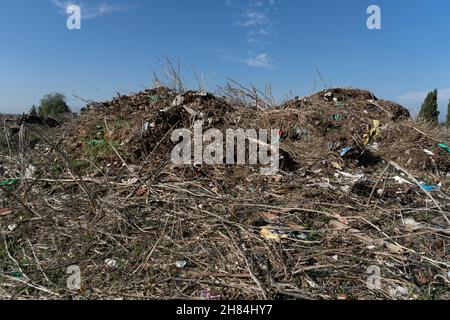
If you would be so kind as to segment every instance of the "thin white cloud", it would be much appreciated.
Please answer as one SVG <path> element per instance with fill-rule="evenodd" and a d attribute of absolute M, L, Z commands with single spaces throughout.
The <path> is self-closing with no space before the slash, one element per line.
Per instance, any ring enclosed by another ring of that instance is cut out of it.
<path fill-rule="evenodd" d="M 420 110 L 420 108 L 424 101 L 429 91 L 416 91 L 414 92 L 410 92 L 402 95 L 397 98 L 398 103 L 403 105 L 413 111 L 414 115 L 417 115 Z M 450 98 L 450 88 L 446 88 L 438 90 L 438 99 L 440 115 L 441 119 L 445 118 L 447 112 L 447 108 Z"/>
<path fill-rule="evenodd" d="M 272 69 L 276 68 L 272 65 L 271 66 L 270 60 L 267 54 L 263 53 L 265 54 L 260 54 L 254 57 L 251 57 L 242 61 L 251 67 L 260 68 Z"/>
<path fill-rule="evenodd" d="M 269 17 L 265 14 L 257 11 L 253 11 L 253 9 L 246 12 L 242 15 L 242 19 L 237 22 L 236 24 L 237 26 L 246 27 L 258 27 L 267 25 L 270 21 Z"/>
<path fill-rule="evenodd" d="M 285 0 L 248 0 L 244 6 L 238 5 L 230 0 L 228 0 L 227 4 L 236 8 L 238 12 L 234 26 L 241 28 L 244 31 L 247 45 L 248 57 L 239 59 L 239 61 L 251 67 L 270 69 L 275 69 L 270 60 L 269 55 L 266 51 L 268 46 L 272 45 L 276 37 L 275 26 L 278 18 L 279 8 L 279 4 Z"/>
<path fill-rule="evenodd" d="M 92 19 L 106 15 L 112 13 L 127 11 L 135 8 L 138 6 L 134 5 L 135 6 L 129 5 L 125 6 L 110 2 L 111 1 L 89 1 L 75 0 L 71 1 L 67 0 L 51 0 L 54 5 L 59 9 L 62 14 L 66 14 L 66 10 L 68 6 L 72 5 L 76 5 L 80 6 L 81 10 L 81 15 L 82 19 Z"/>
<path fill-rule="evenodd" d="M 271 38 L 275 37 L 274 27 L 278 14 L 278 3 L 282 0 L 251 0 L 245 8 L 240 8 L 240 12 L 237 20 L 234 24 L 237 26 L 245 29 L 247 34 L 247 41 L 249 45 L 266 44 L 271 44 Z"/>

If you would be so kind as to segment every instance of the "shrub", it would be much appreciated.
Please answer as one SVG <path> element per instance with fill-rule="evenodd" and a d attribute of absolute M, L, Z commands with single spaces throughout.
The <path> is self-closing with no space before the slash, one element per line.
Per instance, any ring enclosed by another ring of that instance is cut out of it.
<path fill-rule="evenodd" d="M 58 117 L 62 115 L 72 113 L 65 101 L 65 95 L 58 93 L 50 94 L 43 97 L 40 102 L 39 113 L 42 116 L 48 117 L 49 116 L 54 117 Z"/>

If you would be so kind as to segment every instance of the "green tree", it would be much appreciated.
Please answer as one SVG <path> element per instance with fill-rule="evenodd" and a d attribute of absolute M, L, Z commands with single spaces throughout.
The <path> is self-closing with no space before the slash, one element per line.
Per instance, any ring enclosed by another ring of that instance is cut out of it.
<path fill-rule="evenodd" d="M 450 128 L 450 101 L 449 99 L 448 109 L 447 113 L 446 126 Z"/>
<path fill-rule="evenodd" d="M 436 89 L 435 91 L 429 92 L 421 108 L 418 118 L 419 120 L 427 122 L 436 123 L 436 125 L 439 121 L 439 116 L 440 112 L 438 110 L 438 90 Z"/>
<path fill-rule="evenodd" d="M 40 102 L 39 113 L 42 116 L 48 116 L 57 117 L 61 115 L 70 113 L 71 111 L 65 101 L 65 95 L 58 93 L 50 94 L 43 97 Z"/>

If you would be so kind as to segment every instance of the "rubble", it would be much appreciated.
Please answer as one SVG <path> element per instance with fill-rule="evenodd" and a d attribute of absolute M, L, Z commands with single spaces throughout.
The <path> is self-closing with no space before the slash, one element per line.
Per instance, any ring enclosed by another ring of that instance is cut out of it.
<path fill-rule="evenodd" d="M 388 299 L 414 296 L 420 299 L 448 299 L 448 283 L 440 278 L 449 271 L 450 154 L 442 147 L 448 144 L 448 137 L 437 137 L 425 127 L 411 119 L 408 111 L 396 103 L 377 99 L 370 91 L 344 88 L 328 89 L 308 97 L 296 98 L 270 110 L 235 104 L 229 99 L 201 91 L 182 92 L 161 87 L 126 96 L 120 94 L 111 101 L 89 104 L 78 117 L 60 127 L 38 131 L 40 140 L 14 161 L 5 155 L 0 157 L 0 191 L 4 199 L 0 206 L 5 208 L 0 217 L 0 230 L 10 230 L 6 239 L 9 249 L 34 288 L 23 292 L 11 282 L 0 291 L 26 298 L 41 295 L 47 298 L 70 297 L 74 294 L 65 288 L 65 266 L 78 265 L 84 277 L 77 298 L 154 298 L 295 299 L 300 297 L 312 299 Z M 281 168 L 274 176 L 261 175 L 258 166 L 204 165 L 179 166 L 170 162 L 170 155 L 174 145 L 170 134 L 178 128 L 191 129 L 197 120 L 203 121 L 205 130 L 213 128 L 221 130 L 240 128 L 279 129 Z M 368 267 L 379 266 L 384 276 L 381 288 L 366 288 Z M 0 255 L 0 273 L 11 274 L 17 266 L 5 255 Z M 429 274 L 434 281 L 418 281 L 423 274 Z M 24 126 L 31 133 L 37 128 Z"/>

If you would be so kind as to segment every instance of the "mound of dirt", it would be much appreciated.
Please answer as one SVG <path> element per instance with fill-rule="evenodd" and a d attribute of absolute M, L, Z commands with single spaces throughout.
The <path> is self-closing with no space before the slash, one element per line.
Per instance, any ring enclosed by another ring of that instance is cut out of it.
<path fill-rule="evenodd" d="M 204 130 L 215 128 L 224 131 L 228 128 L 259 129 L 279 129 L 282 152 L 289 165 L 282 168 L 289 171 L 305 168 L 329 167 L 332 162 L 345 162 L 352 167 L 370 167 L 384 161 L 394 161 L 411 170 L 426 171 L 445 176 L 450 170 L 448 156 L 444 150 L 438 148 L 435 140 L 430 138 L 419 129 L 420 125 L 411 120 L 408 110 L 393 102 L 377 99 L 373 93 L 365 90 L 338 88 L 325 90 L 308 97 L 297 98 L 272 109 L 260 111 L 248 108 L 232 106 L 226 99 L 208 93 L 191 91 L 181 94 L 163 87 L 127 96 L 120 95 L 109 102 L 97 103 L 88 106 L 78 120 L 73 123 L 70 129 L 63 132 L 63 144 L 71 146 L 70 153 L 77 153 L 91 141 L 103 141 L 115 143 L 125 159 L 132 161 L 143 159 L 150 155 L 158 161 L 168 156 L 174 145 L 170 138 L 172 131 L 181 128 L 191 129 L 195 120 L 204 121 Z"/>
<path fill-rule="evenodd" d="M 40 297 L 113 298 L 289 299 L 293 298 L 326 299 L 349 297 L 356 299 L 415 299 L 448 298 L 448 267 L 450 191 L 450 155 L 428 128 L 412 120 L 407 110 L 395 103 L 377 99 L 370 91 L 340 88 L 326 90 L 307 97 L 293 99 L 275 108 L 264 110 L 232 104 L 228 99 L 203 92 L 188 91 L 183 93 L 161 87 L 126 96 L 119 95 L 111 101 L 89 104 L 80 116 L 59 128 L 40 132 L 41 141 L 36 148 L 17 147 L 18 152 L 0 156 L 0 227 L 9 253 L 0 256 L 0 272 L 8 276 L 0 296 Z M 203 120 L 203 129 L 277 129 L 280 143 L 281 167 L 273 176 L 261 175 L 260 165 L 175 165 L 169 159 L 175 144 L 170 137 L 175 129 L 192 130 L 196 120 Z M 83 277 L 81 290 L 68 290 L 64 266 L 79 266 Z M 385 277 L 380 288 L 366 288 L 367 269 L 378 265 Z M 24 290 L 23 283 L 7 279 L 21 276 L 31 285 Z"/>
<path fill-rule="evenodd" d="M 320 92 L 308 97 L 297 98 L 287 102 L 279 107 L 265 111 L 253 112 L 245 112 L 244 120 L 239 123 L 240 127 L 263 128 L 280 128 L 281 148 L 289 153 L 290 157 L 299 165 L 293 167 L 311 167 L 323 164 L 327 165 L 338 158 L 343 158 L 351 165 L 352 159 L 354 165 L 366 167 L 383 161 L 395 161 L 411 170 L 433 172 L 438 175 L 446 175 L 449 171 L 449 165 L 448 156 L 445 151 L 437 148 L 437 142 L 417 129 L 422 126 L 411 119 L 408 110 L 397 104 L 389 101 L 379 100 L 369 91 L 353 89 L 336 88 Z M 423 150 L 432 150 L 433 156 L 428 152 Z"/>

